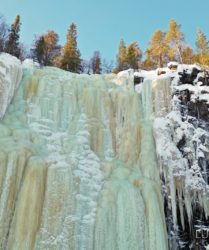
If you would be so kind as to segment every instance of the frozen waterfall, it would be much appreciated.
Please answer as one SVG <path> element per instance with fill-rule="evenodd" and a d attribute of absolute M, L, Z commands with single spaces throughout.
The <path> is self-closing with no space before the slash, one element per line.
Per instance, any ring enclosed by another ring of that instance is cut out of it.
<path fill-rule="evenodd" d="M 143 82 L 140 93 L 135 92 L 133 86 L 133 76 L 126 76 L 119 79 L 114 75 L 93 76 L 72 74 L 55 68 L 40 68 L 23 69 L 23 77 L 10 106 L 7 100 L 0 104 L 1 113 L 8 109 L 0 125 L 0 249 L 15 250 L 49 249 L 76 250 L 162 250 L 168 249 L 163 200 L 161 193 L 160 170 L 157 160 L 153 130 L 153 117 L 159 117 L 169 111 L 170 98 L 169 89 L 170 79 L 148 80 Z M 16 89 L 16 83 L 12 80 L 13 86 L 8 89 Z"/>

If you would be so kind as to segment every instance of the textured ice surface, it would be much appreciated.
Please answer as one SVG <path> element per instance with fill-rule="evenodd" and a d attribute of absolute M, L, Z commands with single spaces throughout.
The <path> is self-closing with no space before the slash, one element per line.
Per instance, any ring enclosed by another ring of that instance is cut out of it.
<path fill-rule="evenodd" d="M 153 135 L 153 114 L 163 115 L 169 107 L 161 109 L 167 102 L 166 98 L 160 102 L 156 101 L 160 94 L 157 90 L 159 85 L 166 89 L 167 83 L 163 79 L 158 82 L 146 81 L 143 85 L 140 95 L 135 92 L 133 86 L 133 74 L 118 76 L 113 75 L 99 76 L 76 75 L 54 68 L 39 69 L 26 66 L 22 82 L 0 125 L 0 249 L 17 250 L 43 249 L 100 250 L 167 250 L 167 238 L 159 172 Z"/>
<path fill-rule="evenodd" d="M 22 76 L 22 69 L 21 62 L 15 57 L 13 57 L 5 53 L 1 53 L 0 56 L 0 118 L 1 120 L 5 113 L 7 108 L 10 103 L 21 80 Z"/>

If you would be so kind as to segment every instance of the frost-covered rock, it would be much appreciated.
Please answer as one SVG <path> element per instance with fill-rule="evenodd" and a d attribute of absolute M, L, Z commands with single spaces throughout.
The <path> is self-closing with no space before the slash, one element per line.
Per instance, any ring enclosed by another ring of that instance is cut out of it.
<path fill-rule="evenodd" d="M 161 68 L 164 74 L 160 75 L 155 71 L 140 71 L 134 73 L 136 83 L 135 90 L 141 95 L 145 84 L 152 80 L 153 126 L 153 130 L 156 146 L 156 151 L 158 159 L 162 186 L 162 191 L 164 198 L 166 218 L 169 235 L 169 241 L 170 249 L 192 249 L 196 246 L 203 247 L 205 243 L 209 243 L 205 238 L 201 243 L 194 237 L 197 227 L 203 226 L 207 227 L 209 224 L 209 187 L 208 183 L 209 169 L 209 72 L 197 65 L 186 65 L 173 62 L 168 64 L 168 68 Z"/>
<path fill-rule="evenodd" d="M 207 86 L 201 84 L 198 79 L 200 75 L 201 69 L 198 65 L 178 65 L 178 70 L 171 79 L 170 87 L 172 94 L 172 99 L 170 99 L 171 109 L 165 116 L 160 118 L 155 116 L 154 121 L 154 135 L 156 143 L 156 150 L 159 162 L 162 184 L 162 190 L 164 194 L 165 204 L 167 204 L 167 224 L 169 235 L 170 248 L 173 249 L 174 245 L 173 240 L 177 243 L 179 249 L 189 249 L 189 245 L 193 250 L 196 245 L 201 247 L 203 243 L 207 242 L 207 239 L 202 239 L 202 243 L 199 245 L 198 240 L 194 237 L 195 231 L 200 225 L 207 226 L 209 219 L 209 187 L 208 183 L 209 159 L 209 106 L 208 104 L 209 98 Z"/>
<path fill-rule="evenodd" d="M 0 56 L 0 120 L 3 117 L 7 109 L 7 108 L 11 101 L 20 82 L 22 78 L 22 70 L 21 63 L 17 58 L 5 53 L 1 53 Z"/>

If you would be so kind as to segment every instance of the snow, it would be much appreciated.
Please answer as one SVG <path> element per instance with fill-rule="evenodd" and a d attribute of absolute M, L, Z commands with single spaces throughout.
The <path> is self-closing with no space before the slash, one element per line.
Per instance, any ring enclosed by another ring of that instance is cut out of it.
<path fill-rule="evenodd" d="M 22 62 L 22 67 L 25 69 L 32 69 L 36 67 L 40 67 L 39 63 L 35 62 L 31 59 L 28 58 L 26 59 Z"/>
<path fill-rule="evenodd" d="M 117 77 L 113 79 L 113 82 L 118 85 L 128 85 L 130 81 L 130 79 L 128 82 L 128 78 L 129 79 L 133 78 L 134 71 L 131 69 L 127 69 L 129 70 L 125 70 L 120 72 L 115 76 Z"/>
<path fill-rule="evenodd" d="M 150 79 L 153 78 L 151 77 L 156 78 L 157 74 L 156 76 L 156 70 L 149 71 L 143 70 L 138 71 L 140 72 L 136 72 L 135 71 L 134 76 L 138 77 L 142 77 L 146 79 Z"/>
<path fill-rule="evenodd" d="M 134 72 L 134 76 L 139 77 L 143 77 L 145 82 L 146 79 L 147 80 L 154 80 L 152 81 L 160 79 L 166 79 L 174 77 L 177 77 L 178 76 L 178 72 L 170 70 L 170 69 L 166 67 L 164 68 L 159 68 L 155 70 L 148 71 L 144 70 L 139 70 L 138 72 Z M 158 71 L 160 71 L 158 70 L 166 72 L 165 73 L 165 74 L 158 75 Z"/>

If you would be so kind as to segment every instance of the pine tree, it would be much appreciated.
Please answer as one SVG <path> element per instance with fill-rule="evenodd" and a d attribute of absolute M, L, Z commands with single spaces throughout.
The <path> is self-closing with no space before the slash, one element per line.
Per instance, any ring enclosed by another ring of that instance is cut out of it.
<path fill-rule="evenodd" d="M 127 51 L 127 60 L 126 58 L 128 66 L 128 67 L 134 69 L 138 69 L 139 67 L 140 61 L 142 57 L 142 53 L 137 43 L 138 42 L 133 42 L 128 46 Z"/>
<path fill-rule="evenodd" d="M 19 39 L 20 26 L 21 26 L 20 20 L 20 16 L 18 15 L 17 15 L 14 22 L 11 26 L 10 30 L 9 31 L 9 36 L 7 42 L 6 40 L 5 48 L 5 52 L 6 52 L 19 58 L 20 54 Z"/>
<path fill-rule="evenodd" d="M 45 34 L 37 38 L 34 43 L 34 47 L 32 50 L 33 58 L 38 61 L 41 65 L 47 66 L 51 66 L 55 64 L 55 61 L 60 54 L 60 48 L 61 48 L 58 44 L 58 38 L 59 40 L 58 34 L 51 30 Z"/>
<path fill-rule="evenodd" d="M 44 36 L 43 35 L 41 36 L 37 39 L 36 40 L 34 45 L 34 49 L 32 49 L 33 58 L 38 61 L 39 64 L 43 66 L 44 64 L 44 55 L 46 48 L 46 43 L 44 39 Z"/>
<path fill-rule="evenodd" d="M 77 29 L 75 24 L 73 23 L 72 22 L 68 31 L 67 37 L 67 41 L 64 47 L 63 53 L 63 57 L 61 61 L 61 68 L 75 73 L 80 73 L 81 71 L 81 65 L 80 52 L 77 47 Z"/>
<path fill-rule="evenodd" d="M 101 74 L 102 69 L 101 68 L 101 56 L 99 51 L 95 51 L 91 60 L 91 65 L 92 73 L 95 74 Z"/>
<path fill-rule="evenodd" d="M 124 70 L 128 68 L 127 61 L 127 51 L 125 43 L 123 39 L 120 40 L 120 41 L 118 53 L 117 58 L 117 70 L 118 72 Z"/>
<path fill-rule="evenodd" d="M 150 67 L 153 63 L 153 66 L 163 67 L 166 62 L 167 62 L 168 58 L 168 47 L 165 40 L 165 33 L 158 29 L 153 35 L 151 39 L 149 48 L 147 50 L 147 63 L 149 62 Z"/>
<path fill-rule="evenodd" d="M 165 39 L 168 45 L 169 47 L 170 45 L 169 55 L 171 60 L 179 60 L 182 64 L 182 54 L 181 56 L 182 50 L 184 39 L 184 35 L 180 30 L 180 28 L 181 26 L 177 24 L 178 23 L 174 20 L 171 20 L 169 24 L 169 28 L 167 33 Z"/>
<path fill-rule="evenodd" d="M 208 43 L 209 43 L 205 34 L 200 30 L 198 30 L 197 33 L 196 43 L 197 51 L 198 54 L 197 55 L 198 62 L 204 65 L 209 65 L 209 48 Z"/>

